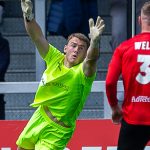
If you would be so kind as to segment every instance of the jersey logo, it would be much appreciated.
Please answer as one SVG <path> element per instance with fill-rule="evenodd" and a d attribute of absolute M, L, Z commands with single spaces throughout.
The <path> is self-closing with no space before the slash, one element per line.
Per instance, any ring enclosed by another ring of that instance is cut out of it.
<path fill-rule="evenodd" d="M 43 74 L 43 75 L 40 82 L 40 86 L 42 86 L 46 85 L 47 78 L 45 74 Z"/>
<path fill-rule="evenodd" d="M 139 97 L 132 96 L 132 100 L 130 101 L 135 102 L 143 102 L 147 103 L 148 102 L 149 104 L 150 100 L 150 97 L 146 96 L 137 96 Z"/>

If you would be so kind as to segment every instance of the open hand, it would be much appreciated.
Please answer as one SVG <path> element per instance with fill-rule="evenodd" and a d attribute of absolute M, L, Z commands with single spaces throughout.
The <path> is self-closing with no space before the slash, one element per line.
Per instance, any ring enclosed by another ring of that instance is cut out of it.
<path fill-rule="evenodd" d="M 94 26 L 94 21 L 91 17 L 89 20 L 89 30 L 90 28 L 89 38 L 94 41 L 98 41 L 99 40 L 101 35 L 104 30 L 105 26 L 103 18 L 102 20 L 100 16 L 98 16 L 97 19 L 96 23 Z"/>
<path fill-rule="evenodd" d="M 29 21 L 31 21 L 33 18 L 33 12 L 32 14 L 33 5 L 31 0 L 21 0 L 21 6 L 23 13 L 24 17 Z"/>

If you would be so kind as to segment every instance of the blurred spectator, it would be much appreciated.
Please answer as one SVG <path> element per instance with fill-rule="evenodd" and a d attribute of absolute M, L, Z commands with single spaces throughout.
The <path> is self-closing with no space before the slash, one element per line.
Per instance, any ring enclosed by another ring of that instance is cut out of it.
<path fill-rule="evenodd" d="M 127 33 L 128 35 L 127 26 L 127 16 L 128 12 L 127 11 L 127 7 L 129 0 L 110 0 L 111 4 L 110 14 L 112 18 L 112 39 L 110 43 L 113 51 L 114 51 L 117 46 L 123 41 L 127 39 Z M 140 10 L 142 6 L 147 0 L 138 0 L 134 1 L 136 2 L 136 22 L 137 20 L 138 15 L 139 17 L 140 11 Z M 140 32 L 140 30 L 139 25 L 136 26 L 136 34 Z M 128 27 L 131 28 L 131 27 L 132 26 Z M 136 23 L 137 25 L 138 23 Z M 128 38 L 130 38 L 129 36 Z"/>
<path fill-rule="evenodd" d="M 0 82 L 4 82 L 5 80 L 5 74 L 9 65 L 10 61 L 10 52 L 8 40 L 4 39 L 2 35 L 1 34 L 0 32 Z M 5 118 L 5 107 L 4 94 L 0 94 L 0 120 L 4 120 Z"/>
<path fill-rule="evenodd" d="M 88 20 L 89 18 L 93 18 L 95 22 L 98 15 L 97 0 L 52 0 L 50 5 L 49 10 L 47 21 L 47 30 L 50 34 L 51 35 L 64 35 L 62 36 L 67 37 L 72 33 L 79 32 L 85 34 L 87 37 L 89 32 Z"/>
<path fill-rule="evenodd" d="M 3 20 L 3 15 L 5 4 L 5 2 L 1 0 L 0 1 L 0 24 L 2 24 Z"/>

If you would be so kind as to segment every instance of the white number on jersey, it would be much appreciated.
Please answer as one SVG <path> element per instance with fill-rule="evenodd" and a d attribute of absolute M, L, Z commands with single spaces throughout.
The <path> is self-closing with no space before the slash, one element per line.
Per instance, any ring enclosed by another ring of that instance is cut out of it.
<path fill-rule="evenodd" d="M 140 67 L 140 73 L 138 73 L 138 76 L 137 74 L 136 79 L 139 83 L 144 84 L 148 84 L 150 81 L 150 56 L 148 55 L 138 55 L 137 61 L 140 62 L 142 62 L 142 65 Z M 144 75 L 141 74 L 144 73 Z"/>

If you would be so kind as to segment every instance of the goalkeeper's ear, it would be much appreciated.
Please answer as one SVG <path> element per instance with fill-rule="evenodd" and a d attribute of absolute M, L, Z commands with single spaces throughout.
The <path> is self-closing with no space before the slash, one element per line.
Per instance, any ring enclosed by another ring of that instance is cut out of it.
<path fill-rule="evenodd" d="M 24 18 L 28 21 L 29 21 L 33 20 L 34 16 L 33 11 L 32 13 L 33 8 L 33 4 L 31 0 L 21 0 L 21 6 L 23 13 Z"/>

